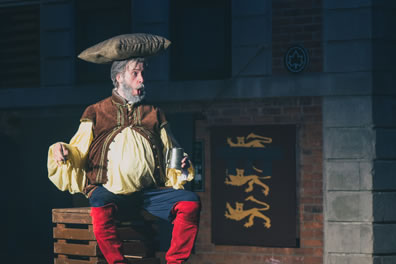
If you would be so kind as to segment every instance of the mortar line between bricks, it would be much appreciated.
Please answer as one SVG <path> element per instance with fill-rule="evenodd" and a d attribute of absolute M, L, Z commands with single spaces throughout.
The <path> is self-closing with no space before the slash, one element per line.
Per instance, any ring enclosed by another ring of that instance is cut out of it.
<path fill-rule="evenodd" d="M 332 7 L 334 8 L 324 7 L 323 10 L 323 16 L 325 16 L 327 10 L 328 11 L 343 11 L 360 10 L 365 10 L 373 8 L 389 8 L 389 7 L 382 5 L 378 4 L 380 5 L 373 5 L 361 6 L 355 7 L 357 6 L 349 7 Z"/>
<path fill-rule="evenodd" d="M 373 192 L 373 190 L 325 190 L 329 193 L 330 192 L 357 192 L 355 193 L 364 192 Z"/>
<path fill-rule="evenodd" d="M 375 160 L 371 159 L 357 159 L 359 158 L 354 159 L 348 158 L 350 159 L 346 158 L 324 158 L 323 161 L 325 162 L 329 161 L 330 162 L 334 161 L 337 162 L 369 162 L 367 161 L 371 162 Z M 383 159 L 378 159 L 381 160 L 385 160 Z"/>
<path fill-rule="evenodd" d="M 266 15 L 268 15 L 271 13 L 269 12 L 261 12 L 263 13 L 251 14 L 244 15 L 240 14 L 236 15 L 232 15 L 232 18 L 236 18 L 238 19 L 243 18 L 241 19 L 248 18 L 261 18 Z"/>
<path fill-rule="evenodd" d="M 365 73 L 369 74 L 373 73 L 372 71 L 364 70 L 354 70 L 350 71 L 327 71 L 320 75 L 337 75 L 335 74 L 347 75 L 357 73 Z M 352 93 L 353 92 L 346 94 L 332 94 L 328 96 L 345 96 L 343 95 L 349 96 L 362 95 L 366 95 L 368 94 L 363 94 L 358 92 Z M 328 95 L 324 94 L 320 96 L 326 96 Z M 391 73 L 391 71 L 388 72 Z M 382 70 L 381 72 L 383 72 Z"/>
<path fill-rule="evenodd" d="M 328 254 L 336 255 L 341 256 L 351 256 L 355 255 L 358 256 L 362 255 L 377 256 L 396 256 L 396 253 L 351 253 L 335 252 L 328 252 Z"/>
<path fill-rule="evenodd" d="M 358 225 L 359 224 L 364 224 L 371 225 L 374 223 L 371 221 L 343 221 L 327 220 L 329 221 L 324 220 L 324 222 L 328 224 L 331 223 L 339 224 L 343 224 L 347 225 L 354 224 Z"/>
<path fill-rule="evenodd" d="M 339 189 L 333 189 L 331 190 L 327 190 L 327 192 L 372 192 L 373 194 L 382 193 L 396 193 L 396 189 L 387 189 L 381 190 L 383 189 L 377 190 L 379 189 L 371 190 L 365 190 L 359 189 L 361 190 L 355 190 Z"/>
<path fill-rule="evenodd" d="M 349 126 L 347 127 L 343 125 L 335 126 L 326 126 L 325 124 L 324 128 L 326 129 L 330 129 L 334 128 L 339 129 L 339 128 L 344 129 L 357 129 L 366 128 L 364 129 L 369 128 L 374 128 L 374 125 L 370 123 L 367 125 L 353 126 Z"/>
<path fill-rule="evenodd" d="M 365 41 L 369 42 L 372 41 L 372 38 L 353 38 L 349 39 L 329 39 L 325 40 L 326 42 L 331 43 L 341 43 L 350 42 L 361 41 Z"/>

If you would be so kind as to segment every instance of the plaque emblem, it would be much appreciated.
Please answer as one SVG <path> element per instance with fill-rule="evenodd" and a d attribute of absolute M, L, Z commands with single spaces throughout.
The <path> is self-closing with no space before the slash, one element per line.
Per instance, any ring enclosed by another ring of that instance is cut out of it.
<path fill-rule="evenodd" d="M 292 46 L 294 47 L 289 48 L 286 53 L 284 59 L 285 65 L 288 71 L 289 71 L 293 73 L 298 73 L 303 71 L 307 66 L 309 62 L 309 58 L 308 53 L 305 48 L 304 48 L 300 46 Z"/>

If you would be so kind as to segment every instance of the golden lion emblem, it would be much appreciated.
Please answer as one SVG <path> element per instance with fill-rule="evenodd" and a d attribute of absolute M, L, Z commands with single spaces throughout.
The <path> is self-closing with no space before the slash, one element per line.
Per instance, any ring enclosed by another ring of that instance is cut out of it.
<path fill-rule="evenodd" d="M 236 206 L 234 209 L 227 201 L 226 206 L 227 210 L 225 212 L 225 217 L 236 221 L 240 221 L 245 218 L 249 217 L 247 222 L 244 225 L 245 228 L 248 228 L 254 225 L 254 218 L 257 217 L 262 219 L 265 220 L 264 226 L 267 228 L 271 228 L 271 222 L 270 218 L 261 213 L 261 211 L 265 211 L 269 209 L 270 207 L 267 203 L 259 201 L 252 196 L 250 196 L 245 199 L 245 202 L 249 200 L 265 206 L 266 207 L 260 208 L 254 208 L 246 210 L 243 209 L 244 205 L 244 203 L 235 202 Z"/>
<path fill-rule="evenodd" d="M 263 179 L 269 179 L 272 177 L 270 176 L 265 176 L 261 177 L 257 175 L 244 175 L 245 170 L 243 169 L 236 169 L 236 175 L 234 175 L 228 174 L 225 181 L 225 184 L 236 186 L 242 186 L 246 184 L 247 182 L 248 186 L 245 190 L 245 192 L 249 192 L 253 191 L 253 185 L 255 184 L 260 186 L 264 188 L 263 193 L 267 196 L 269 192 L 269 186 L 265 184 L 260 180 Z M 254 166 L 253 169 L 259 172 L 263 171 L 256 169 Z"/>
<path fill-rule="evenodd" d="M 266 148 L 265 144 L 269 144 L 272 143 L 272 138 L 262 136 L 254 134 L 255 133 L 250 133 L 248 136 L 244 137 L 236 137 L 238 142 L 234 143 L 230 137 L 227 138 L 227 142 L 230 147 L 244 147 L 249 148 L 253 147 L 254 148 Z"/>

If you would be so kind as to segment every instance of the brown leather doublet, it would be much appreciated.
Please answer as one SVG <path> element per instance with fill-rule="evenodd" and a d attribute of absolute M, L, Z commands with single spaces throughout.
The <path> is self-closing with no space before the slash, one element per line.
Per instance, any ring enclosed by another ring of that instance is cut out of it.
<path fill-rule="evenodd" d="M 88 181 L 83 191 L 87 196 L 96 186 L 107 182 L 107 167 L 108 161 L 107 159 L 109 147 L 116 136 L 124 129 L 129 127 L 139 133 L 149 142 L 155 158 L 155 168 L 154 175 L 157 186 L 162 186 L 165 180 L 163 152 L 163 145 L 160 136 L 160 130 L 167 122 L 165 116 L 161 110 L 155 106 L 143 103 L 137 103 L 131 106 L 114 90 L 111 96 L 95 104 L 88 106 L 82 115 L 81 122 L 88 121 L 93 122 L 93 140 L 90 146 L 88 156 L 87 169 L 86 167 Z"/>

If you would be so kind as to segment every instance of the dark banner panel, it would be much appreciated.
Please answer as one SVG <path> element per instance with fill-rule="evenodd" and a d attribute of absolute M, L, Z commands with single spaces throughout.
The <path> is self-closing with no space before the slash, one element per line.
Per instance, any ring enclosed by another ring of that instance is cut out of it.
<path fill-rule="evenodd" d="M 296 127 L 292 125 L 266 125 L 264 126 L 234 126 L 214 127 L 211 131 L 212 201 L 212 240 L 214 244 L 286 247 L 295 247 L 297 239 L 296 226 Z"/>

